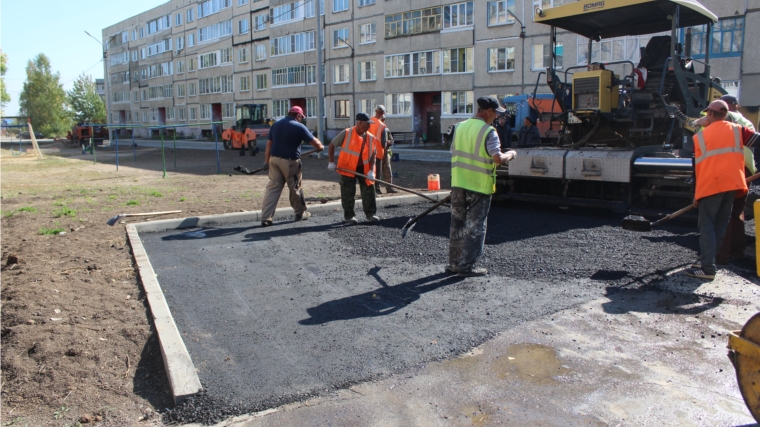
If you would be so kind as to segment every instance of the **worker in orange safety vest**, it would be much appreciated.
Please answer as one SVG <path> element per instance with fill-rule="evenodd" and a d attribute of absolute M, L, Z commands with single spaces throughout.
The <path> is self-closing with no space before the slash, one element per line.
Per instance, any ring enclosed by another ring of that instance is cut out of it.
<path fill-rule="evenodd" d="M 367 220 L 371 222 L 380 222 L 377 215 L 376 196 L 374 185 L 375 173 L 375 166 L 378 153 L 375 138 L 369 131 L 370 126 L 373 122 L 366 113 L 357 113 L 356 118 L 356 123 L 354 127 L 343 130 L 332 140 L 328 150 L 329 161 L 328 170 L 336 170 L 340 174 L 341 200 L 344 211 L 344 222 L 348 224 L 358 224 L 354 211 L 357 179 L 359 184 L 363 208 Z M 335 162 L 335 150 L 336 146 L 341 148 L 337 166 Z M 366 175 L 368 179 L 359 178 L 349 171 L 354 171 Z"/>
<path fill-rule="evenodd" d="M 714 279 L 716 272 L 715 259 L 717 250 L 722 245 L 735 198 L 743 196 L 747 191 L 747 185 L 745 181 L 743 145 L 752 145 L 757 138 L 756 134 L 739 125 L 725 121 L 729 108 L 723 100 L 714 100 L 704 111 L 708 114 L 704 119 L 705 127 L 693 137 L 694 141 L 696 185 L 694 200 L 694 204 L 699 210 L 698 226 L 700 234 L 700 261 L 687 270 L 686 274 L 693 277 L 710 280 Z"/>
<path fill-rule="evenodd" d="M 371 119 L 374 123 L 370 125 L 369 131 L 375 138 L 378 153 L 377 158 L 377 163 L 376 167 L 378 172 L 382 172 L 382 177 L 385 182 L 392 183 L 392 173 L 390 164 L 391 158 L 390 148 L 393 142 L 392 135 L 385 122 L 386 108 L 382 105 L 377 105 L 375 112 L 375 116 Z M 386 193 L 397 193 L 398 191 L 386 184 Z M 380 187 L 380 183 L 376 182 L 375 187 L 377 194 L 382 194 Z"/>

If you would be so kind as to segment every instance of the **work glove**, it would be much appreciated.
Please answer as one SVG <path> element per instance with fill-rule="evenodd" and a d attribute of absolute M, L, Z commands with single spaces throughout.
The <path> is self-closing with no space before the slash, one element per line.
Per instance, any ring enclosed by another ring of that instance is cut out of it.
<path fill-rule="evenodd" d="M 336 164 L 332 162 L 329 162 L 328 165 L 328 170 L 335 171 L 336 169 Z"/>
<path fill-rule="evenodd" d="M 269 170 L 269 163 L 264 163 L 263 168 L 262 170 L 266 172 L 270 171 Z"/>
<path fill-rule="evenodd" d="M 370 181 L 374 181 L 375 179 L 375 175 L 374 171 L 371 171 L 367 173 L 367 176 Z"/>
<path fill-rule="evenodd" d="M 513 150 L 510 150 L 505 153 L 502 153 L 501 156 L 503 162 L 508 162 L 512 160 L 517 157 L 517 153 Z"/>

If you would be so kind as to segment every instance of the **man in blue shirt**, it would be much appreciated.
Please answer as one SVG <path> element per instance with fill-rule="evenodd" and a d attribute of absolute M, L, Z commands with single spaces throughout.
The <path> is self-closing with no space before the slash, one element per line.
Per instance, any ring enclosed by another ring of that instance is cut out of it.
<path fill-rule="evenodd" d="M 301 152 L 301 146 L 304 141 L 308 142 L 319 151 L 323 150 L 323 145 L 300 121 L 305 117 L 302 108 L 295 105 L 284 118 L 274 123 L 270 130 L 265 152 L 265 159 L 264 170 L 269 170 L 269 180 L 264 197 L 262 209 L 262 226 L 272 226 L 275 211 L 285 183 L 289 189 L 289 199 L 291 206 L 294 210 L 296 221 L 308 219 L 311 215 L 307 210 L 302 189 Z"/>
<path fill-rule="evenodd" d="M 536 125 L 536 120 L 530 117 L 526 117 L 524 120 L 524 124 L 519 132 L 518 147 L 535 146 L 540 145 L 541 140 L 541 136 L 539 131 Z"/>

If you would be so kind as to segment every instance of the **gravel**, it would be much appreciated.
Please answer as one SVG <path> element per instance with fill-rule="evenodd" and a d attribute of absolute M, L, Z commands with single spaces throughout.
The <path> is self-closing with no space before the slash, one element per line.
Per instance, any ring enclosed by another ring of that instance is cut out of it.
<path fill-rule="evenodd" d="M 280 222 L 265 229 L 255 224 L 240 224 L 214 229 L 179 230 L 141 236 L 206 392 L 163 414 L 165 423 L 214 423 L 231 416 L 264 410 L 387 376 L 422 369 L 427 363 L 454 357 L 523 322 L 532 320 L 620 290 L 645 287 L 654 289 L 665 272 L 687 265 L 697 259 L 698 239 L 695 223 L 674 221 L 647 233 L 624 231 L 620 226 L 621 215 L 583 210 L 560 211 L 556 208 L 492 205 L 485 248 L 480 264 L 491 272 L 487 277 L 462 279 L 443 274 L 448 255 L 449 211 L 444 207 L 422 219 L 403 240 L 400 227 L 430 204 L 381 208 L 379 225 L 339 226 L 342 212 L 316 216 L 302 223 Z"/>

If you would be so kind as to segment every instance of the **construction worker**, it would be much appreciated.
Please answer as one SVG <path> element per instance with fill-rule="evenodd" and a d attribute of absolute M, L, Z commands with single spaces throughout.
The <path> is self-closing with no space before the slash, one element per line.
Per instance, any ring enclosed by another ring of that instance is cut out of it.
<path fill-rule="evenodd" d="M 540 145 L 541 140 L 541 136 L 539 131 L 536 125 L 536 120 L 530 116 L 524 117 L 524 124 L 519 131 L 518 143 L 517 146 L 520 147 L 536 146 Z"/>
<path fill-rule="evenodd" d="M 728 115 L 733 119 L 733 122 L 751 130 L 753 132 L 755 132 L 755 128 L 751 121 L 747 119 L 738 111 L 738 107 L 740 107 L 738 100 L 735 96 L 731 95 L 725 95 L 720 98 L 728 105 L 729 111 Z"/>
<path fill-rule="evenodd" d="M 390 132 L 385 123 L 386 108 L 382 105 L 377 105 L 375 112 L 369 131 L 375 138 L 378 156 L 377 163 L 377 170 L 381 170 L 384 182 L 392 183 L 392 174 L 390 164 L 390 147 L 393 139 L 390 136 Z M 386 193 L 397 193 L 398 191 L 389 186 L 386 186 Z M 376 182 L 375 189 L 377 194 L 382 194 L 380 187 L 380 183 Z"/>
<path fill-rule="evenodd" d="M 725 101 L 715 99 L 706 109 L 707 117 L 698 121 L 705 127 L 694 136 L 696 185 L 694 204 L 699 210 L 698 226 L 700 234 L 700 261 L 687 270 L 686 274 L 692 277 L 710 280 L 714 279 L 716 272 L 715 260 L 717 251 L 722 245 L 735 199 L 746 194 L 744 146 L 752 146 L 760 135 L 738 125 L 725 120 L 729 110 Z"/>
<path fill-rule="evenodd" d="M 370 127 L 373 123 L 367 114 L 359 112 L 355 117 L 356 122 L 354 127 L 343 130 L 333 139 L 328 149 L 328 170 L 336 170 L 340 175 L 341 201 L 344 212 L 344 223 L 349 224 L 358 224 L 354 210 L 357 178 L 359 184 L 363 208 L 367 220 L 374 223 L 380 220 L 377 215 L 376 196 L 374 185 L 377 148 L 374 135 L 369 132 Z M 340 147 L 341 151 L 336 166 L 335 159 L 335 147 Z M 367 175 L 367 179 L 356 176 L 353 171 Z"/>
<path fill-rule="evenodd" d="M 457 124 L 451 148 L 452 160 L 452 170 L 451 215 L 449 261 L 445 271 L 463 277 L 487 275 L 487 269 L 474 266 L 483 251 L 488 215 L 492 195 L 495 191 L 496 177 L 496 167 L 516 157 L 516 151 L 501 152 L 499 139 L 496 130 L 490 125 L 496 118 L 498 114 L 506 112 L 494 97 L 482 97 L 477 100 L 478 108 L 477 112 L 472 118 Z"/>
<path fill-rule="evenodd" d="M 264 197 L 262 209 L 262 227 L 273 225 L 273 217 L 285 183 L 288 187 L 290 204 L 294 211 L 296 221 L 307 220 L 311 215 L 306 206 L 302 186 L 302 172 L 300 155 L 302 142 L 307 141 L 319 151 L 324 149 L 323 145 L 300 121 L 304 116 L 303 110 L 296 105 L 289 110 L 288 115 L 274 123 L 270 130 L 265 152 L 265 159 L 264 170 L 269 171 L 269 180 Z"/>

